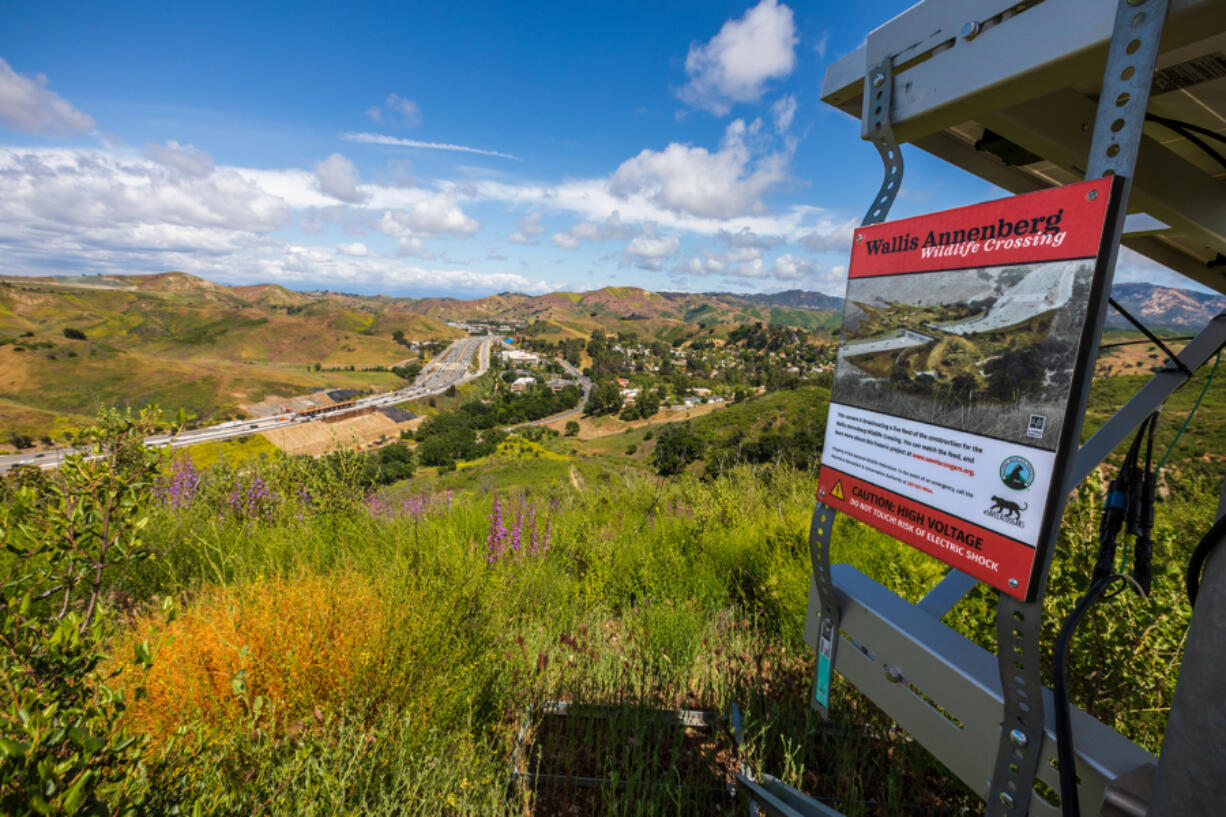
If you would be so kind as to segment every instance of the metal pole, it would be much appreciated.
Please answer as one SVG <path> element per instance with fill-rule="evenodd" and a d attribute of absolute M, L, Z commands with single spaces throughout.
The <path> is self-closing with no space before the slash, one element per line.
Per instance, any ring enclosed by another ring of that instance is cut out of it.
<path fill-rule="evenodd" d="M 904 169 L 902 154 L 893 133 L 891 124 L 894 84 L 892 58 L 887 56 L 879 65 L 870 68 L 865 78 L 863 122 L 865 138 L 871 139 L 883 162 L 883 180 L 877 196 L 862 221 L 862 226 L 880 223 L 885 220 L 899 191 Z M 830 548 L 836 511 L 822 502 L 820 492 L 811 523 L 810 546 L 813 571 L 822 611 L 817 644 L 817 659 L 813 704 L 824 719 L 829 719 L 830 690 L 839 639 L 840 615 L 831 578 Z"/>
<path fill-rule="evenodd" d="M 1218 546 L 1205 565 L 1194 612 L 1189 628 L 1184 656 L 1163 741 L 1151 802 L 1150 817 L 1178 817 L 1221 813 L 1223 800 L 1223 775 L 1226 771 L 1226 698 L 1223 680 L 1223 658 L 1226 654 L 1226 559 Z M 1218 508 L 1217 519 L 1226 514 L 1226 487 L 1224 483 L 1223 495 Z"/>
<path fill-rule="evenodd" d="M 1108 228 L 1113 231 L 1105 264 L 1106 275 L 1095 302 L 1089 305 L 1086 319 L 1095 323 L 1090 360 L 1094 359 L 1102 328 L 1123 228 L 1123 217 L 1130 190 L 1169 0 L 1119 0 L 1096 116 L 1085 178 L 1121 176 L 1120 214 Z M 1001 593 L 997 605 L 998 661 L 1004 696 L 1004 711 L 992 783 L 986 810 L 987 817 L 1024 817 L 1029 814 L 1046 716 L 1042 703 L 1041 654 L 1040 645 L 1043 598 L 1059 528 L 1052 529 L 1039 585 L 1031 601 L 1023 602 Z M 1078 439 L 1089 394 L 1089 377 L 1074 396 L 1079 408 L 1069 432 Z M 1071 468 L 1063 476 L 1063 490 L 1054 510 L 1060 519 L 1066 500 L 1079 481 Z M 1061 798 L 1080 797 L 1078 792 L 1061 791 Z"/>

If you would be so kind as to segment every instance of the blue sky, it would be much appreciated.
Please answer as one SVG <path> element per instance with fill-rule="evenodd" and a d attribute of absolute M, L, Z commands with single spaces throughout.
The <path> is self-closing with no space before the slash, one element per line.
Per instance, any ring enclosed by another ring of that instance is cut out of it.
<path fill-rule="evenodd" d="M 764 291 L 799 288 L 842 294 L 850 231 L 879 185 L 880 163 L 853 120 L 817 99 L 826 66 L 861 43 L 866 33 L 911 4 L 905 1 L 792 4 L 762 2 L 497 4 L 493 3 L 203 4 L 194 12 L 174 4 L 9 3 L 0 42 L 0 270 L 20 274 L 187 271 L 224 283 L 269 283 L 367 293 L 472 297 L 499 291 L 585 290 L 611 284 L 675 290 Z M 902 194 L 891 216 L 899 217 L 1001 196 L 1003 191 L 912 149 Z M 1134 261 L 1120 277 L 1153 278 L 1152 269 Z"/>

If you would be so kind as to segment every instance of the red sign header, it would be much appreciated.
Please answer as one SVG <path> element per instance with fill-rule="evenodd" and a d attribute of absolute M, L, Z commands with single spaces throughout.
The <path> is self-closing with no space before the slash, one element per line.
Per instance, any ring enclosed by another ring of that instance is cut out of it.
<path fill-rule="evenodd" d="M 1108 177 L 1081 183 L 856 229 L 849 273 L 850 278 L 972 267 L 981 267 L 1093 257 L 1100 249 L 1112 182 Z"/>

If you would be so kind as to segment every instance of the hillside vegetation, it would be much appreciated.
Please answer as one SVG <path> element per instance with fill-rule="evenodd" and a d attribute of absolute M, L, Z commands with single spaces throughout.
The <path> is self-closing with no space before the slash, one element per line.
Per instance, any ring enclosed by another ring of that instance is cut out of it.
<path fill-rule="evenodd" d="M 6 754 L 0 810 L 17 814 L 36 790 L 62 808 L 74 779 L 88 781 L 73 797 L 151 813 L 454 814 L 734 814 L 724 789 L 739 758 L 725 719 L 706 729 L 681 729 L 656 713 L 682 707 L 727 715 L 734 701 L 746 715 L 744 759 L 852 815 L 961 814 L 982 804 L 854 690 L 836 679 L 833 729 L 808 710 L 813 656 L 801 639 L 811 570 L 806 539 L 816 483 L 813 459 L 790 454 L 820 432 L 827 392 L 812 386 L 758 396 L 687 423 L 624 423 L 627 432 L 585 441 L 532 427 L 503 438 L 476 458 L 443 467 L 414 467 L 403 457 L 340 452 L 316 461 L 233 444 L 214 460 L 156 462 L 127 455 L 70 465 L 63 488 L 27 468 L 2 482 L 0 576 L 7 575 L 0 624 L 10 646 L 0 659 L 5 681 L 48 720 L 0 719 Z M 1190 612 L 1183 594 L 1183 566 L 1215 503 L 1220 461 L 1202 458 L 1226 415 L 1221 390 L 1209 390 L 1195 424 L 1164 469 L 1155 532 L 1155 587 L 1148 600 L 1121 593 L 1089 616 L 1073 646 L 1070 672 L 1073 700 L 1154 752 L 1159 746 Z M 1094 559 L 1103 480 L 1096 474 L 1077 492 L 1065 518 L 1046 605 L 1045 645 L 1083 591 Z M 87 552 L 31 550 L 38 547 L 89 547 L 89 536 L 48 537 L 74 524 L 70 498 L 122 490 L 124 513 L 114 518 L 125 549 L 96 592 L 50 593 L 66 565 L 91 565 Z M 833 554 L 914 601 L 940 578 L 942 565 L 847 518 L 838 519 Z M 946 622 L 985 646 L 993 643 L 995 594 L 980 586 L 946 616 Z M 667 478 L 658 477 L 660 444 L 683 431 L 698 440 L 697 455 Z M 615 779 L 626 788 L 588 789 L 522 781 L 531 772 Z M 1205 381 L 1203 374 L 1174 400 L 1157 445 L 1162 453 Z M 1095 384 L 1092 423 L 1129 383 L 1114 380 Z M 38 665 L 53 679 L 71 659 L 85 684 L 48 685 L 28 674 Z M 559 699 L 579 707 L 562 719 L 544 705 Z M 92 626 L 79 628 L 93 597 L 100 601 Z M 65 620 L 80 639 L 55 641 Z M 74 716 L 85 732 L 54 731 Z M 411 479 L 376 487 L 408 469 Z"/>

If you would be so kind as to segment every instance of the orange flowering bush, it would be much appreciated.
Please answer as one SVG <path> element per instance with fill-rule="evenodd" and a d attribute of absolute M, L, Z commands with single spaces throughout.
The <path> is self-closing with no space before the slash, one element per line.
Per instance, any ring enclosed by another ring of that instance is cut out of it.
<path fill-rule="evenodd" d="M 121 680 L 131 688 L 143 688 L 143 692 L 130 696 L 131 725 L 160 742 L 173 735 L 178 726 L 191 723 L 214 728 L 258 729 L 273 733 L 307 717 L 321 718 L 324 712 L 360 695 L 363 679 L 380 665 L 380 643 L 388 623 L 388 608 L 370 580 L 350 572 L 332 575 L 261 579 L 236 588 L 208 588 L 169 623 L 152 614 L 131 628 L 113 654 L 131 655 L 132 647 L 147 640 L 154 648 L 154 664 L 147 674 L 135 664 L 122 666 Z"/>

